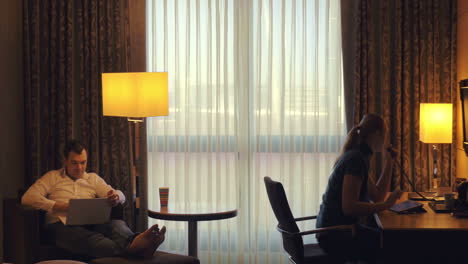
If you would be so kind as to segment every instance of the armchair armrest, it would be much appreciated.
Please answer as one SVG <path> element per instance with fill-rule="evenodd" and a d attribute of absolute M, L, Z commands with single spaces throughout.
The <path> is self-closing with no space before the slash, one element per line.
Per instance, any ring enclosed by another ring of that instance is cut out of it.
<path fill-rule="evenodd" d="M 40 212 L 37 210 L 23 206 L 19 203 L 17 199 L 4 199 L 4 229 L 5 261 L 17 263 L 33 263 L 34 249 L 40 244 Z"/>
<path fill-rule="evenodd" d="M 311 216 L 304 217 L 296 218 L 293 220 L 297 221 L 312 220 L 317 218 L 317 216 L 315 215 Z"/>
<path fill-rule="evenodd" d="M 351 231 L 354 236 L 355 232 L 355 226 L 353 225 L 336 225 L 338 226 L 333 226 L 321 228 L 319 228 L 311 230 L 298 232 L 292 233 L 284 230 L 277 226 L 277 229 L 280 233 L 289 237 L 300 236 L 321 233 L 336 230 L 351 230 Z"/>

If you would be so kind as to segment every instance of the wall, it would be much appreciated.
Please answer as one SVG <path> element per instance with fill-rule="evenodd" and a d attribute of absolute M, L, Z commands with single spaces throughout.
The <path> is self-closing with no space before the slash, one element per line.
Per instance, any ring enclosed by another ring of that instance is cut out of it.
<path fill-rule="evenodd" d="M 468 79 L 468 36 L 466 33 L 468 29 L 468 1 L 464 0 L 458 0 L 457 29 L 457 75 L 458 80 L 464 79 Z M 461 115 L 461 106 L 459 98 L 457 105 L 458 116 L 457 121 L 457 177 L 461 177 L 468 178 L 468 158 L 465 153 L 463 149 L 463 127 Z"/>
<path fill-rule="evenodd" d="M 16 197 L 17 190 L 22 187 L 24 175 L 24 133 L 23 88 L 22 77 L 23 73 L 22 64 L 22 1 L 16 0 L 1 0 L 0 3 L 0 109 L 0 120 L 1 124 L 0 133 L 0 186 L 1 190 L 0 194 L 0 198 L 12 197 Z M 0 259 L 3 260 L 3 206 L 0 202 Z"/>

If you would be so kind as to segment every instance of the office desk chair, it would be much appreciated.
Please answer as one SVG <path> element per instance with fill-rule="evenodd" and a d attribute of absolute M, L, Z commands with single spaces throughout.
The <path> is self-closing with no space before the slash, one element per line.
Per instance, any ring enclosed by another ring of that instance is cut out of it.
<path fill-rule="evenodd" d="M 294 218 L 289 205 L 283 186 L 280 182 L 274 181 L 268 176 L 263 179 L 264 180 L 270 204 L 278 221 L 277 229 L 282 235 L 284 250 L 290 255 L 289 260 L 293 263 L 297 264 L 318 263 L 344 263 L 347 261 L 354 261 L 328 255 L 323 251 L 317 243 L 304 244 L 302 236 L 307 235 L 315 234 L 332 230 L 353 230 L 353 225 L 344 225 L 322 228 L 306 231 L 300 231 L 297 225 L 297 221 L 311 220 L 316 219 L 317 216 Z"/>

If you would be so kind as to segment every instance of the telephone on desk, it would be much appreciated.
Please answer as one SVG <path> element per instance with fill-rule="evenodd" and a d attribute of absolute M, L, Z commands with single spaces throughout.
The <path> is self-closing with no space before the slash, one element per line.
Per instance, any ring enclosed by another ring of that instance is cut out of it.
<path fill-rule="evenodd" d="M 455 202 L 455 205 L 453 211 L 453 216 L 460 217 L 468 217 L 468 182 L 462 182 L 457 188 L 458 194 L 458 198 Z"/>

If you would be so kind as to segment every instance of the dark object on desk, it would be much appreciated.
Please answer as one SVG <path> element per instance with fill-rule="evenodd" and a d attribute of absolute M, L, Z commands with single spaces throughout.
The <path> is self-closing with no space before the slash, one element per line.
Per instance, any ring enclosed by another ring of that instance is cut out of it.
<path fill-rule="evenodd" d="M 448 208 L 445 203 L 431 202 L 428 203 L 429 206 L 434 212 L 439 213 L 450 213 L 452 212 L 452 208 Z"/>
<path fill-rule="evenodd" d="M 458 195 L 459 206 L 463 206 L 468 208 L 468 182 L 463 182 L 457 187 Z"/>
<path fill-rule="evenodd" d="M 468 207 L 465 202 L 464 202 L 459 199 L 455 200 L 455 205 L 452 211 L 452 215 L 456 217 L 463 218 L 468 217 Z"/>
<path fill-rule="evenodd" d="M 457 187 L 458 194 L 458 198 L 455 202 L 454 208 L 452 212 L 452 215 L 456 217 L 468 217 L 468 182 L 464 182 L 460 183 Z"/>
<path fill-rule="evenodd" d="M 319 245 L 315 243 L 311 244 L 304 244 L 302 236 L 306 235 L 322 233 L 335 230 L 347 230 L 352 233 L 353 227 L 350 225 L 344 225 L 321 228 L 301 232 L 298 227 L 296 222 L 300 221 L 316 219 L 316 216 L 303 217 L 299 218 L 294 218 L 291 211 L 283 186 L 280 182 L 274 181 L 269 177 L 264 177 L 264 181 L 271 207 L 279 223 L 278 222 L 277 230 L 281 233 L 283 241 L 283 248 L 290 256 L 290 262 L 295 263 L 340 263 L 344 259 L 337 257 L 328 255 L 321 249 Z"/>
<path fill-rule="evenodd" d="M 423 204 L 415 201 L 408 200 L 394 205 L 388 210 L 401 214 L 406 214 L 421 213 L 428 212 L 423 208 Z"/>
<path fill-rule="evenodd" d="M 464 209 L 466 208 L 461 209 L 456 207 L 452 210 L 452 215 L 455 217 L 463 218 L 468 217 L 468 210 Z"/>
<path fill-rule="evenodd" d="M 44 229 L 45 212 L 38 210 L 28 208 L 21 205 L 19 199 L 3 199 L 4 232 L 4 261 L 19 264 L 30 264 L 45 260 L 64 259 L 70 259 L 88 262 L 89 260 L 71 253 L 55 246 Z M 151 264 L 174 263 L 199 264 L 199 260 L 191 257 L 173 254 L 157 251 L 152 259 L 133 259 L 120 257 L 108 258 L 99 258 L 91 260 L 89 264 Z M 111 219 L 123 219 L 123 206 L 112 207 Z"/>

